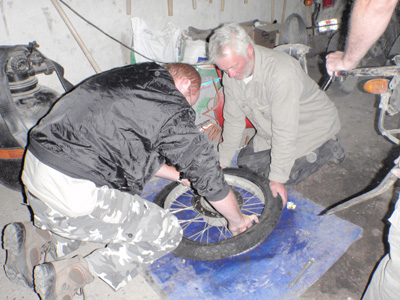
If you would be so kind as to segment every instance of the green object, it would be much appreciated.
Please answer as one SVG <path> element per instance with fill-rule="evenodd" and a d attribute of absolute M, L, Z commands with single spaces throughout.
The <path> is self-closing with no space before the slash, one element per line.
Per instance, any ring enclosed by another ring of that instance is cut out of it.
<path fill-rule="evenodd" d="M 135 53 L 134 51 L 131 51 L 131 64 L 136 64 Z"/>

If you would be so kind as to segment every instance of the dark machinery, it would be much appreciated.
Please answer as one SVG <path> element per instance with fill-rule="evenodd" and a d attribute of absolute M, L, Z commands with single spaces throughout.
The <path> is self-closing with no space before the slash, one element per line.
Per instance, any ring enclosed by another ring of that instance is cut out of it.
<path fill-rule="evenodd" d="M 63 77 L 64 71 L 60 65 L 53 61 L 47 58 L 37 50 L 38 46 L 35 41 L 27 45 L 5 46 L 0 46 L 0 183 L 15 190 L 21 190 L 20 177 L 23 156 L 27 140 L 28 132 L 38 121 L 43 116 L 47 113 L 52 105 L 59 96 L 56 92 L 49 88 L 38 84 L 38 78 L 34 75 L 42 73 L 48 75 L 56 73 L 65 91 L 69 91 L 73 86 Z"/>

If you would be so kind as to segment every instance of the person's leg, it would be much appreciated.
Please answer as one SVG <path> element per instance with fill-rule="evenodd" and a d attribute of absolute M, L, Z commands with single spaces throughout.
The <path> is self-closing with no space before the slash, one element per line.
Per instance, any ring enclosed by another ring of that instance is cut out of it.
<path fill-rule="evenodd" d="M 400 291 L 400 231 L 395 226 L 391 225 L 389 232 L 388 239 L 390 247 L 389 253 L 382 259 L 374 272 L 370 282 L 366 290 L 362 300 L 392 300 L 399 299 Z"/>
<path fill-rule="evenodd" d="M 261 151 L 257 152 L 254 152 L 253 139 L 238 153 L 237 163 L 239 168 L 245 168 L 249 170 L 254 173 L 255 173 L 264 178 L 268 178 L 270 170 L 271 157 L 270 156 L 270 150 Z"/>
<path fill-rule="evenodd" d="M 33 288 L 33 268 L 37 265 L 49 259 L 55 259 L 56 257 L 54 247 L 51 242 L 50 233 L 37 228 L 30 222 L 16 222 L 9 224 L 4 228 L 3 241 L 4 248 L 7 252 L 7 260 L 4 269 L 8 278 L 15 283 L 28 286 Z"/>
<path fill-rule="evenodd" d="M 344 150 L 339 141 L 338 137 L 334 137 L 312 152 L 305 156 L 296 159 L 291 171 L 289 179 L 286 185 L 289 186 L 293 186 L 304 180 L 314 173 L 321 169 L 324 165 L 330 161 L 334 161 L 336 163 L 341 163 L 345 158 L 345 154 Z"/>
<path fill-rule="evenodd" d="M 176 217 L 171 213 L 150 202 L 143 199 L 136 195 L 133 201 L 138 210 L 134 212 L 127 222 L 126 226 L 120 229 L 121 236 L 116 238 L 104 248 L 97 250 L 85 257 L 96 274 L 101 274 L 100 277 L 117 290 L 133 278 L 147 266 L 157 259 L 174 250 L 178 245 L 182 237 L 182 230 Z M 110 263 L 104 264 L 105 259 Z"/>
<path fill-rule="evenodd" d="M 296 159 L 291 171 L 289 179 L 285 186 L 293 186 L 307 178 L 318 170 L 328 162 L 332 160 L 336 163 L 341 163 L 345 158 L 345 153 L 343 148 L 340 143 L 339 138 L 336 136 L 329 140 L 317 149 L 305 156 Z M 269 150 L 254 152 L 253 144 L 253 140 L 251 140 L 246 147 L 241 150 L 238 155 L 237 163 L 240 168 L 246 168 L 262 177 L 267 178 L 270 171 L 271 155 Z"/>
<path fill-rule="evenodd" d="M 108 247 L 98 249 L 84 258 L 89 263 L 89 267 L 92 274 L 97 275 L 116 289 L 124 285 L 137 274 L 142 267 L 151 263 L 156 259 L 174 250 L 178 245 L 182 236 L 182 230 L 175 216 L 156 205 L 137 196 L 104 187 L 97 192 L 98 201 L 94 210 L 89 216 L 72 218 L 60 215 L 56 211 L 36 210 L 35 205 L 31 205 L 35 216 L 35 224 L 40 227 L 51 231 L 55 239 L 62 237 L 77 241 L 103 243 Z M 40 271 L 42 267 L 34 269 Z"/>
<path fill-rule="evenodd" d="M 60 258 L 71 253 L 76 250 L 80 247 L 86 243 L 78 239 L 72 239 L 64 237 L 56 234 L 51 230 L 55 227 L 60 226 L 67 226 L 67 224 L 62 221 L 67 218 L 66 216 L 48 206 L 40 200 L 34 196 L 27 190 L 26 191 L 27 201 L 30 206 L 34 212 L 34 225 L 39 228 L 47 232 L 51 235 L 51 240 L 57 254 L 57 257 Z"/>

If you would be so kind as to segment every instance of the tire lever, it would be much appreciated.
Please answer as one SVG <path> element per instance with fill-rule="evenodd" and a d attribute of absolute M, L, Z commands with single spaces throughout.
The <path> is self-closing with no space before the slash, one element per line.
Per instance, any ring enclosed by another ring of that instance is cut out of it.
<path fill-rule="evenodd" d="M 327 79 L 325 81 L 321 88 L 324 91 L 326 91 L 329 87 L 332 81 L 335 78 L 335 74 L 334 74 Z"/>

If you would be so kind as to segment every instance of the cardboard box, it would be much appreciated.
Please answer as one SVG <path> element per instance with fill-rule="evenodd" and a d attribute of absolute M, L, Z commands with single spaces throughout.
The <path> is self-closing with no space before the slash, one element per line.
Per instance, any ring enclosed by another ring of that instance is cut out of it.
<path fill-rule="evenodd" d="M 255 43 L 255 44 L 270 48 L 274 48 L 276 45 L 276 37 L 281 29 L 282 25 L 276 23 L 258 22 L 254 22 L 253 21 L 249 22 L 239 23 L 245 30 L 249 35 Z"/>

